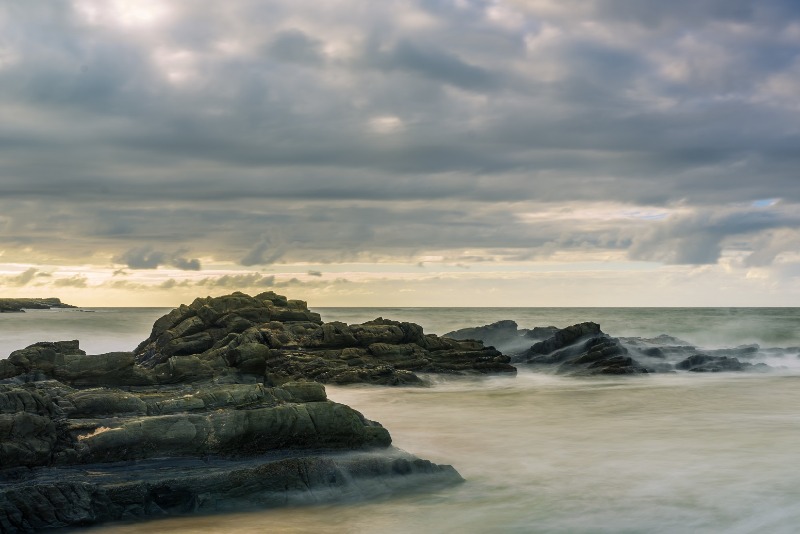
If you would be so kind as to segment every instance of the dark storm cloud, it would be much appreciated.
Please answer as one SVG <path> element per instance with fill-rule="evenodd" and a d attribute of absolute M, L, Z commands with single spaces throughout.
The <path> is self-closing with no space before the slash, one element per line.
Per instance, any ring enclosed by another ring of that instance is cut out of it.
<path fill-rule="evenodd" d="M 135 270 L 167 266 L 196 271 L 202 266 L 182 249 L 251 267 L 289 260 L 331 261 L 450 248 L 524 249 L 525 258 L 557 249 L 630 248 L 629 257 L 680 263 L 715 263 L 734 237 L 747 240 L 753 266 L 771 262 L 792 240 L 780 233 L 797 227 L 795 219 L 765 220 L 754 212 L 732 217 L 731 205 L 781 197 L 787 206 L 800 201 L 797 167 L 800 162 L 800 10 L 795 2 L 722 0 L 645 3 L 629 0 L 499 2 L 432 0 L 362 3 L 345 0 L 321 4 L 240 0 L 213 5 L 171 2 L 132 4 L 127 12 L 114 2 L 16 2 L 0 8 L 0 194 L 5 222 L 0 237 L 18 247 L 29 246 L 65 260 L 100 253 Z M 685 214 L 644 227 L 644 223 L 544 221 L 524 223 L 525 203 L 598 202 L 681 207 Z"/>

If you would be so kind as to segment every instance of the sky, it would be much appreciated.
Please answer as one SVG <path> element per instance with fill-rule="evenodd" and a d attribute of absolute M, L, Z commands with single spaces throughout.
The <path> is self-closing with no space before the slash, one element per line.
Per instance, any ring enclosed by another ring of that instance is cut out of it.
<path fill-rule="evenodd" d="M 320 306 L 797 306 L 800 298 L 800 4 L 794 0 L 411 0 L 298 2 L 294 0 L 229 0 L 215 3 L 165 0 L 0 0 L 0 295 L 57 297 L 80 306 L 174 306 L 200 296 L 272 290 Z"/>

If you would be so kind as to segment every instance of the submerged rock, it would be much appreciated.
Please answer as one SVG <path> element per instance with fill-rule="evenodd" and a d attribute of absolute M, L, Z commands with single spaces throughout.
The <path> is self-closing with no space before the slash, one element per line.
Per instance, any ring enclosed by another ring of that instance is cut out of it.
<path fill-rule="evenodd" d="M 754 365 L 748 362 L 741 362 L 737 358 L 724 356 L 715 356 L 704 354 L 696 354 L 676 364 L 677 369 L 695 372 L 713 372 L 736 371 L 761 370 L 766 370 L 770 368 L 762 363 Z"/>

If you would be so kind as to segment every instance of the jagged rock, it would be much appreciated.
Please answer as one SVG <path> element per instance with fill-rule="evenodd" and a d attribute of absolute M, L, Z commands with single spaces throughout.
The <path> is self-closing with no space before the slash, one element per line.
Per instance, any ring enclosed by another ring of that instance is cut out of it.
<path fill-rule="evenodd" d="M 527 350 L 514 358 L 514 363 L 525 363 L 540 367 L 550 367 L 560 374 L 583 375 L 610 374 L 642 374 L 650 372 L 647 368 L 628 355 L 628 351 L 618 340 L 603 333 L 597 323 L 585 322 L 562 329 L 546 340 L 536 343 Z"/>
<path fill-rule="evenodd" d="M 227 296 L 199 298 L 189 305 L 182 305 L 155 322 L 150 336 L 135 349 L 137 363 L 149 368 L 165 363 L 171 356 L 184 356 L 200 354 L 211 349 L 232 334 L 239 334 L 255 326 L 274 321 L 281 323 L 298 323 L 303 326 L 322 324 L 319 314 L 307 310 L 306 302 L 286 298 L 269 291 L 252 297 L 239 292 Z"/>
<path fill-rule="evenodd" d="M 546 355 L 573 344 L 581 338 L 588 336 L 601 334 L 600 327 L 597 323 L 589 322 L 584 322 L 561 329 L 556 332 L 550 337 L 531 346 L 525 355 Z"/>
<path fill-rule="evenodd" d="M 75 306 L 63 303 L 57 298 L 0 298 L 0 313 L 15 312 L 24 312 L 25 309 L 41 309 L 64 308 L 75 308 Z"/>
<path fill-rule="evenodd" d="M 227 372 L 259 376 L 272 386 L 296 379 L 306 379 L 335 384 L 366 383 L 381 385 L 406 385 L 424 383 L 417 373 L 513 373 L 517 370 L 509 364 L 510 359 L 495 349 L 474 341 L 461 341 L 425 334 L 420 325 L 380 318 L 360 324 L 347 325 L 341 322 L 322 323 L 318 315 L 308 311 L 304 302 L 296 301 L 269 292 L 253 297 L 238 292 L 224 297 L 198 299 L 188 306 L 182 306 L 156 321 L 151 336 L 135 350 L 135 359 L 140 368 L 153 369 L 151 384 L 190 380 L 192 376 L 204 380 Z"/>

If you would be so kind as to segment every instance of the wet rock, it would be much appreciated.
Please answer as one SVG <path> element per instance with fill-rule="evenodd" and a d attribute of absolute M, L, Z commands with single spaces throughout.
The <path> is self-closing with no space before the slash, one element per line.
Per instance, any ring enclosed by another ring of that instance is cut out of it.
<path fill-rule="evenodd" d="M 735 358 L 723 356 L 715 356 L 704 354 L 696 354 L 676 364 L 677 369 L 695 372 L 715 372 L 736 371 L 759 370 L 768 369 L 768 366 L 761 364 L 754 365 L 748 362 L 742 362 Z"/>
<path fill-rule="evenodd" d="M 526 351 L 514 357 L 514 362 L 528 364 L 541 368 L 547 367 L 560 374 L 579 375 L 622 374 L 645 374 L 651 371 L 646 367 L 628 355 L 628 350 L 616 339 L 602 333 L 598 324 L 589 322 L 574 325 L 560 330 L 551 337 L 535 344 Z"/>
<path fill-rule="evenodd" d="M 199 298 L 189 305 L 182 305 L 155 322 L 150 336 L 135 349 L 136 362 L 149 368 L 165 363 L 170 357 L 200 354 L 214 347 L 231 335 L 239 334 L 253 327 L 273 321 L 284 324 L 293 323 L 318 325 L 322 323 L 319 315 L 308 310 L 304 301 L 287 299 L 270 291 L 252 297 L 239 292 L 227 296 Z"/>

